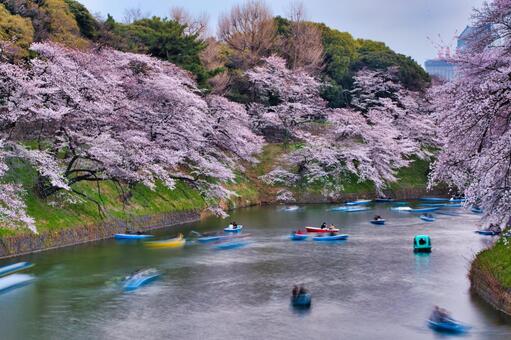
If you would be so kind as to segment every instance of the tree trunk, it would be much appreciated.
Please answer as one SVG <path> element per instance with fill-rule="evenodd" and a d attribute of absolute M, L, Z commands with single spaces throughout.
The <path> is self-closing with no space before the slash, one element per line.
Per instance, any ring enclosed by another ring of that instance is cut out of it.
<path fill-rule="evenodd" d="M 37 195 L 41 198 L 47 198 L 61 190 L 63 189 L 52 185 L 48 178 L 49 177 L 42 176 L 38 176 L 37 182 L 36 185 L 36 191 Z"/>

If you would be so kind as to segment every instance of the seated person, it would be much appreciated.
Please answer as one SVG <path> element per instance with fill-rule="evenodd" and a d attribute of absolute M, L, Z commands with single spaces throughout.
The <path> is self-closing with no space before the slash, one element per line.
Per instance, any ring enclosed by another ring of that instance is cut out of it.
<path fill-rule="evenodd" d="M 430 317 L 430 320 L 434 322 L 445 322 L 449 320 L 450 318 L 449 313 L 444 309 L 437 306 L 435 306 L 432 313 Z"/>

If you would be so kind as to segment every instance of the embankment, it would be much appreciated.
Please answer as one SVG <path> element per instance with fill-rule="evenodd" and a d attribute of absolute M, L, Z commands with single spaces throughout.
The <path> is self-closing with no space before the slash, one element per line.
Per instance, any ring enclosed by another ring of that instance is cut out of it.
<path fill-rule="evenodd" d="M 472 291 L 476 293 L 495 308 L 511 316 L 511 244 L 504 238 L 499 239 L 494 246 L 479 253 L 475 258 L 471 265 L 469 276 Z"/>

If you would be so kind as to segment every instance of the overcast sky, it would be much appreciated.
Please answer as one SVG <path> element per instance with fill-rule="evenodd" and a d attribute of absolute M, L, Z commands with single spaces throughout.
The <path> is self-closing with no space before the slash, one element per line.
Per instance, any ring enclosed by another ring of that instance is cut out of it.
<path fill-rule="evenodd" d="M 469 22 L 472 8 L 481 6 L 484 0 L 303 0 L 309 20 L 325 23 L 334 28 L 352 33 L 356 38 L 365 38 L 382 41 L 398 52 L 411 56 L 422 65 L 426 59 L 435 57 L 437 53 L 434 44 L 440 42 L 439 35 L 443 41 L 448 44 L 452 42 L 456 33 L 460 33 Z M 228 11 L 233 4 L 243 2 L 242 0 L 101 0 L 80 0 L 92 13 L 112 14 L 116 20 L 122 20 L 124 9 L 129 8 L 139 8 L 143 11 L 157 16 L 168 16 L 169 9 L 174 6 L 184 7 L 194 14 L 205 12 L 209 13 L 211 30 L 214 34 L 219 14 Z M 285 0 L 266 1 L 276 15 L 286 15 L 290 1 Z"/>

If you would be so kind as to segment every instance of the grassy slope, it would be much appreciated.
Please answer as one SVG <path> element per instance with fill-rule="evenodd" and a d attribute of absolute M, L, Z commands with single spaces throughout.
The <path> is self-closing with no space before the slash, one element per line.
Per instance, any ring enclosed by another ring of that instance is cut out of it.
<path fill-rule="evenodd" d="M 92 183 L 80 183 L 75 189 L 103 202 L 104 210 L 108 216 L 120 219 L 128 219 L 132 217 L 177 211 L 182 211 L 205 208 L 205 203 L 199 193 L 181 182 L 173 191 L 159 184 L 154 191 L 142 185 L 135 186 L 132 190 L 132 195 L 127 206 L 122 205 L 119 191 L 113 182 L 104 182 L 100 184 L 101 198 L 98 194 L 96 185 Z M 33 190 L 36 179 L 36 173 L 31 167 L 22 162 L 13 162 L 7 180 L 22 184 L 25 189 L 25 199 L 30 216 L 34 217 L 39 231 L 52 230 L 97 222 L 101 220 L 96 204 L 90 201 L 79 199 L 77 203 L 70 203 L 70 198 L 76 201 L 77 196 L 62 192 L 47 200 L 39 198 Z M 229 202 L 230 208 L 270 200 L 278 189 L 265 186 L 258 178 L 272 169 L 280 155 L 296 147 L 273 144 L 266 147 L 260 157 L 260 163 L 246 168 L 244 172 L 237 175 L 236 183 L 229 185 L 230 189 L 240 195 Z M 392 184 L 391 189 L 418 187 L 424 187 L 427 181 L 428 162 L 423 161 L 415 161 L 411 167 L 401 170 L 398 175 L 400 179 L 399 183 Z M 345 182 L 345 192 L 352 193 L 370 193 L 375 192 L 371 182 L 358 183 L 357 178 L 353 176 Z M 0 227 L 0 236 L 11 235 L 14 231 Z M 319 192 L 321 188 L 305 188 L 311 192 Z"/>
<path fill-rule="evenodd" d="M 511 289 L 511 243 L 505 242 L 505 238 L 501 238 L 496 243 L 494 247 L 481 252 L 476 256 L 474 265 L 487 270 L 500 282 L 505 289 Z"/>
<path fill-rule="evenodd" d="M 135 216 L 140 216 L 172 211 L 183 211 L 203 208 L 205 204 L 198 192 L 194 191 L 182 183 L 179 183 L 173 191 L 159 184 L 154 191 L 142 185 L 138 185 L 133 188 L 129 204 L 124 207 L 120 198 L 120 193 L 113 182 L 104 182 L 100 184 L 101 198 L 98 194 L 96 185 L 92 183 L 81 183 L 76 186 L 77 190 L 95 199 L 103 202 L 107 216 L 123 219 Z M 36 173 L 32 168 L 21 162 L 14 162 L 6 180 L 13 180 L 23 185 L 25 191 L 25 200 L 30 216 L 34 217 L 39 231 L 52 230 L 97 222 L 101 219 L 96 204 L 91 201 L 79 199 L 77 203 L 69 203 L 70 197 L 76 202 L 77 196 L 62 191 L 51 199 L 45 200 L 38 197 L 33 190 L 36 179 Z M 0 236 L 14 233 L 4 228 L 0 228 Z"/>

